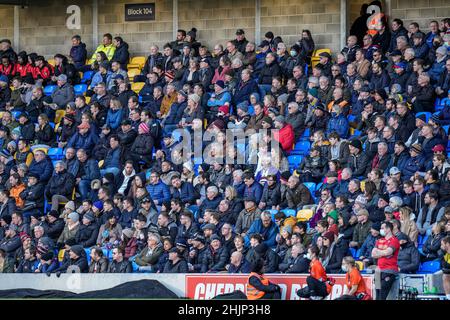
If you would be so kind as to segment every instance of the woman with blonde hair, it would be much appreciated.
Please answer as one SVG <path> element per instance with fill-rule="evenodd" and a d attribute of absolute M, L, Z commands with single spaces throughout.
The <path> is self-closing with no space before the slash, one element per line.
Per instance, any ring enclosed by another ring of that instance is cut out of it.
<path fill-rule="evenodd" d="M 231 220 L 237 221 L 239 214 L 244 208 L 242 199 L 237 198 L 237 193 L 236 188 L 230 185 L 225 188 L 224 196 L 225 195 L 224 199 L 229 201 L 229 209 L 231 212 L 232 219 Z"/>
<path fill-rule="evenodd" d="M 401 228 L 401 232 L 405 234 L 409 237 L 411 241 L 417 244 L 418 234 L 419 234 L 415 220 L 414 222 L 415 215 L 409 207 L 401 207 L 399 210 L 400 216 Z"/>

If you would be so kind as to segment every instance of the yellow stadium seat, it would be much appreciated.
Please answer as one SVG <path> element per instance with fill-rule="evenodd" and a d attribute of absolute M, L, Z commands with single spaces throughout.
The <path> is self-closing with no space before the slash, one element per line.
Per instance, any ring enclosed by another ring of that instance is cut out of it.
<path fill-rule="evenodd" d="M 144 86 L 145 84 L 145 82 L 136 82 L 138 83 L 133 83 L 131 87 L 131 88 L 134 92 L 138 94 Z"/>
<path fill-rule="evenodd" d="M 364 265 L 362 261 L 355 261 L 357 267 L 359 271 L 362 271 L 364 269 Z"/>
<path fill-rule="evenodd" d="M 361 181 L 360 184 L 360 188 L 363 193 L 365 190 L 365 185 L 366 181 Z"/>
<path fill-rule="evenodd" d="M 2 110 L 0 113 L 0 120 L 3 116 L 4 112 Z"/>
<path fill-rule="evenodd" d="M 311 209 L 302 209 L 304 210 L 299 210 L 297 214 L 297 219 L 300 221 L 308 221 L 313 217 L 314 213 L 315 212 Z"/>
<path fill-rule="evenodd" d="M 86 104 L 89 104 L 91 100 L 91 97 L 86 96 L 85 98 L 86 100 Z"/>
<path fill-rule="evenodd" d="M 56 123 L 55 125 L 54 132 L 57 133 L 58 133 L 58 128 L 59 128 L 61 123 Z"/>
<path fill-rule="evenodd" d="M 322 53 L 326 52 L 330 54 L 331 54 L 331 50 L 329 48 L 325 48 L 323 49 L 319 49 L 315 50 L 311 59 L 311 64 L 313 68 L 320 60 L 319 54 Z"/>
<path fill-rule="evenodd" d="M 61 262 L 63 261 L 65 252 L 65 249 L 61 249 L 60 251 L 59 249 L 58 256 L 58 261 Z"/>
<path fill-rule="evenodd" d="M 47 61 L 50 65 L 55 66 L 55 59 L 51 58 L 53 59 L 48 59 L 48 61 Z"/>
<path fill-rule="evenodd" d="M 48 148 L 42 147 L 38 147 L 36 148 L 32 148 L 32 151 L 33 153 L 37 151 L 43 151 L 46 155 L 48 152 Z"/>
<path fill-rule="evenodd" d="M 132 82 L 134 78 L 136 75 L 140 75 L 141 71 L 138 69 L 129 69 L 128 72 L 128 76 L 130 81 Z"/>
<path fill-rule="evenodd" d="M 59 124 L 61 120 L 62 120 L 65 115 L 65 110 L 57 110 L 55 114 L 55 124 Z"/>
<path fill-rule="evenodd" d="M 104 164 L 104 160 L 100 160 L 98 163 L 98 167 L 101 168 L 102 168 Z"/>
<path fill-rule="evenodd" d="M 130 62 L 131 65 L 138 65 L 138 69 L 143 69 L 145 65 L 146 59 L 146 57 L 142 56 L 136 56 L 138 57 L 133 57 Z"/>

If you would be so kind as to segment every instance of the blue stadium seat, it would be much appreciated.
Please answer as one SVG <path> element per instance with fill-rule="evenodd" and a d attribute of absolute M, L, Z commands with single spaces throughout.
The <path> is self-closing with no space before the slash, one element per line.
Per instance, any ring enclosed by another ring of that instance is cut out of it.
<path fill-rule="evenodd" d="M 289 165 L 289 167 L 292 171 L 293 170 L 298 167 L 302 160 L 302 156 L 300 155 L 292 155 L 287 157 Z"/>
<path fill-rule="evenodd" d="M 305 138 L 303 139 L 308 140 L 308 137 L 309 139 L 311 133 L 310 128 L 306 128 L 303 134 L 302 138 Z"/>
<path fill-rule="evenodd" d="M 14 119 L 17 120 L 18 120 L 22 112 L 18 111 L 12 111 L 11 113 Z"/>
<path fill-rule="evenodd" d="M 313 196 L 315 195 L 316 185 L 315 183 L 311 182 L 305 182 L 304 184 L 309 190 Z"/>
<path fill-rule="evenodd" d="M 308 141 L 300 141 L 295 144 L 294 148 L 291 152 L 292 155 L 308 155 L 310 148 L 310 142 Z"/>
<path fill-rule="evenodd" d="M 84 84 L 85 84 L 92 79 L 94 72 L 92 71 L 88 71 L 84 73 L 83 74 L 83 78 L 81 79 L 81 83 Z"/>
<path fill-rule="evenodd" d="M 449 133 L 450 125 L 446 125 L 442 127 L 448 135 Z"/>
<path fill-rule="evenodd" d="M 85 251 L 88 264 L 90 264 L 91 259 L 90 255 L 91 249 L 89 248 L 84 248 L 84 252 Z"/>
<path fill-rule="evenodd" d="M 281 211 L 287 216 L 285 217 L 292 217 L 290 216 L 296 217 L 297 212 L 295 211 L 297 210 L 291 209 L 285 209 Z"/>
<path fill-rule="evenodd" d="M 351 114 L 347 116 L 348 121 L 350 122 L 354 122 L 356 120 L 356 116 L 355 116 Z"/>
<path fill-rule="evenodd" d="M 47 96 L 51 96 L 53 92 L 57 87 L 56 85 L 49 85 L 44 88 L 44 94 Z"/>
<path fill-rule="evenodd" d="M 322 187 L 323 183 L 318 183 L 316 186 L 316 191 L 315 189 L 316 192 L 320 190 Z"/>
<path fill-rule="evenodd" d="M 84 95 L 84 94 L 87 90 L 88 87 L 87 84 L 77 84 L 79 85 L 75 85 L 74 88 L 75 95 Z"/>
<path fill-rule="evenodd" d="M 271 213 L 271 217 L 273 222 L 275 222 L 275 216 L 278 212 L 278 210 L 265 210 Z"/>
<path fill-rule="evenodd" d="M 440 270 L 440 261 L 438 258 L 437 260 L 429 261 L 425 262 L 421 264 L 419 269 L 417 273 L 419 274 L 423 274 L 434 273 Z"/>
<path fill-rule="evenodd" d="M 181 137 L 181 133 L 177 130 L 174 130 L 172 133 L 172 137 L 175 141 L 179 142 Z"/>
<path fill-rule="evenodd" d="M 357 259 L 358 258 L 360 257 L 357 257 L 357 250 L 354 248 L 349 248 L 351 254 L 353 258 Z"/>
<path fill-rule="evenodd" d="M 431 113 L 429 112 L 420 112 L 416 114 L 416 118 L 420 115 L 425 115 L 426 117 L 426 121 L 427 123 L 430 117 L 431 117 Z"/>
<path fill-rule="evenodd" d="M 49 122 L 49 124 L 54 130 L 55 126 L 55 123 L 51 122 Z"/>

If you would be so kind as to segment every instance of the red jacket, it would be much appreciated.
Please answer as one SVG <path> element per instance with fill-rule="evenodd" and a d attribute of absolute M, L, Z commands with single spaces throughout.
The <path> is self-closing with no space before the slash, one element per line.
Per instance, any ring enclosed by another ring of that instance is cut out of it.
<path fill-rule="evenodd" d="M 42 67 L 43 68 L 35 67 L 34 68 L 33 76 L 35 80 L 40 79 L 47 80 L 51 78 L 51 77 L 54 73 L 53 68 L 51 65 L 47 64 Z"/>
<path fill-rule="evenodd" d="M 280 143 L 284 152 L 290 152 L 293 148 L 295 140 L 294 137 L 294 133 L 293 128 L 290 124 L 286 124 L 285 126 L 276 133 L 274 135 L 274 139 Z"/>
<path fill-rule="evenodd" d="M 30 74 L 33 74 L 33 67 L 30 65 L 32 64 L 27 63 L 26 65 L 16 64 L 16 75 L 20 75 L 23 78 Z"/>
<path fill-rule="evenodd" d="M 11 79 L 15 74 L 16 73 L 16 69 L 14 64 L 10 64 L 7 66 L 6 67 L 2 64 L 0 64 L 0 74 L 6 75 L 7 76 Z"/>

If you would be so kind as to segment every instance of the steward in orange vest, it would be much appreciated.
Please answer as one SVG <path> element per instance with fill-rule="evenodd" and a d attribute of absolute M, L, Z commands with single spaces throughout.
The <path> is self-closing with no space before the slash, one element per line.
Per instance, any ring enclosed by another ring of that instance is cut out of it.
<path fill-rule="evenodd" d="M 252 267 L 252 272 L 249 274 L 248 281 L 246 288 L 247 300 L 272 299 L 281 299 L 281 290 L 279 286 L 275 284 L 270 283 L 270 281 L 263 276 L 262 271 L 264 265 L 264 261 L 262 259 L 258 259 L 256 263 Z"/>

